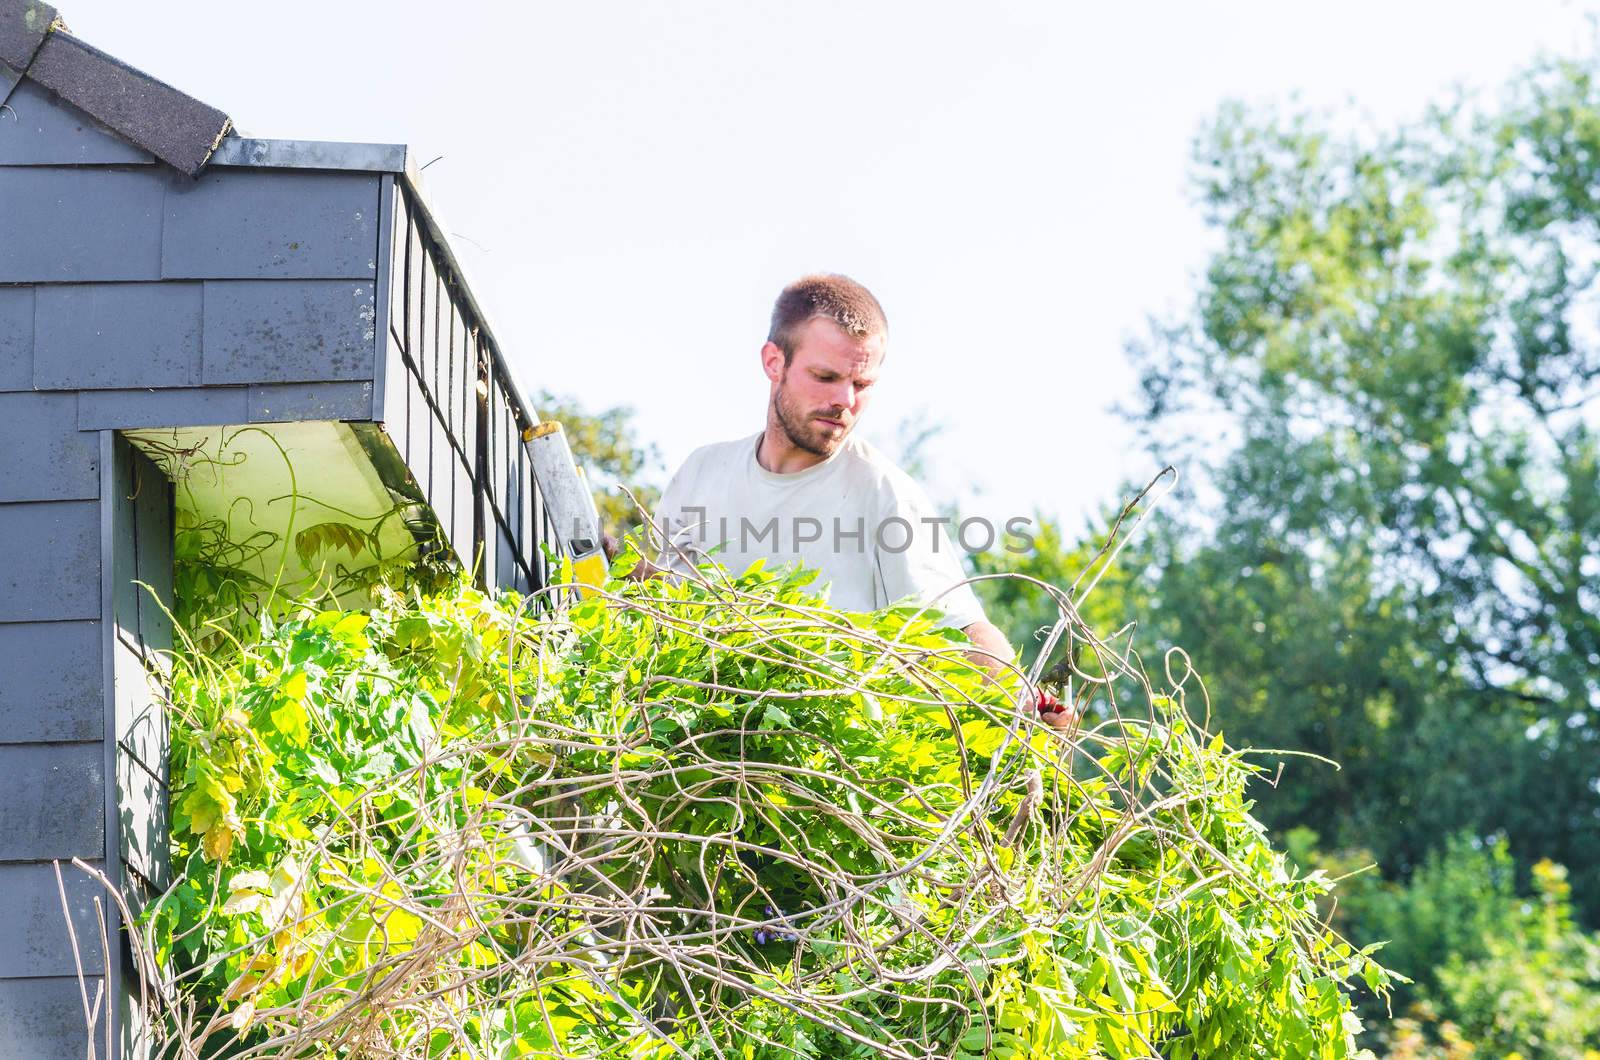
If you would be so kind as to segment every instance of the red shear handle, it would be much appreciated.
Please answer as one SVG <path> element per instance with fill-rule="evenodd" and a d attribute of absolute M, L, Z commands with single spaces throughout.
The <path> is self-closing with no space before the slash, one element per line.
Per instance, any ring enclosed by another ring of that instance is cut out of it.
<path fill-rule="evenodd" d="M 1038 689 L 1036 705 L 1042 722 L 1057 728 L 1068 728 L 1076 722 L 1077 718 L 1071 706 L 1063 703 L 1054 695 L 1042 689 Z"/>

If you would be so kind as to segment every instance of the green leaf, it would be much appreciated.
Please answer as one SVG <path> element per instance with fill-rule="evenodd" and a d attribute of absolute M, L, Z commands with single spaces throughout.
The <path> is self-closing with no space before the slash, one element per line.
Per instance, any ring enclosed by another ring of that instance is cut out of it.
<path fill-rule="evenodd" d="M 269 717 L 274 727 L 292 743 L 297 746 L 305 746 L 310 740 L 309 718 L 302 700 L 291 698 L 278 699 L 277 706 L 270 712 Z"/>

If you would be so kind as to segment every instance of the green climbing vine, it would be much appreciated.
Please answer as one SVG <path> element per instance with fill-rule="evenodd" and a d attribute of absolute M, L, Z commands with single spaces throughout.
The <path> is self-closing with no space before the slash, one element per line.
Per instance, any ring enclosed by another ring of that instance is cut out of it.
<path fill-rule="evenodd" d="M 1242 789 L 1252 767 L 1186 720 L 1179 697 L 1153 697 L 1146 716 L 1104 722 L 1073 741 L 1017 724 L 1004 696 L 961 661 L 949 636 L 906 613 L 848 617 L 823 611 L 797 580 L 756 573 L 734 583 L 738 614 L 712 618 L 728 600 L 704 587 L 613 586 L 612 596 L 533 622 L 515 597 L 489 597 L 461 583 L 438 595 L 389 596 L 369 613 L 311 612 L 263 627 L 225 666 L 190 659 L 174 671 L 174 832 L 182 879 L 150 915 L 151 958 L 180 1001 L 174 1039 L 197 1045 L 221 1035 L 280 1056 L 880 1056 L 1343 1056 L 1351 1052 L 1346 978 L 1385 984 L 1382 971 L 1319 926 L 1313 905 L 1325 882 L 1294 878 L 1249 816 Z"/>
<path fill-rule="evenodd" d="M 199 443 L 164 438 L 159 431 L 141 435 L 139 445 L 176 485 L 174 540 L 174 615 L 200 652 L 214 651 L 243 636 L 251 636 L 263 615 L 285 615 L 308 606 L 337 606 L 346 601 L 366 602 L 379 585 L 442 585 L 453 573 L 439 527 L 410 518 L 415 503 L 401 500 L 375 513 L 353 512 L 300 491 L 293 461 L 271 432 L 261 427 L 240 427 L 204 434 Z M 247 459 L 239 440 L 246 435 L 266 439 L 291 488 L 288 493 L 270 497 L 235 496 L 224 514 L 203 514 L 197 501 L 193 481 L 239 470 Z M 260 526 L 260 510 L 284 503 L 289 514 L 282 534 Z M 404 547 L 385 548 L 385 529 L 395 522 L 405 522 Z M 297 559 L 304 575 L 286 582 L 289 558 Z M 301 509 L 316 512 L 322 518 L 302 520 Z"/>
<path fill-rule="evenodd" d="M 1326 878 L 1296 875 L 1251 815 L 1244 784 L 1260 767 L 1193 723 L 1186 706 L 1202 689 L 1179 656 L 1157 686 L 1126 641 L 1110 644 L 1080 622 L 1067 594 L 1039 585 L 1061 604 L 1072 694 L 1088 712 L 1079 730 L 1058 734 L 1015 707 L 1022 675 L 987 676 L 964 656 L 965 638 L 908 606 L 863 615 L 833 610 L 810 591 L 808 572 L 758 567 L 735 579 L 710 564 L 682 581 L 616 579 L 585 601 L 557 585 L 528 598 L 423 569 L 368 578 L 369 607 L 332 608 L 326 582 L 263 607 L 247 553 L 265 541 L 230 542 L 222 525 L 179 521 L 180 639 L 171 667 L 173 886 L 144 910 L 134 950 L 160 1016 L 149 1023 L 155 1056 L 483 1058 L 806 1057 L 1342 1057 L 1355 1055 L 1351 989 L 1387 990 L 1389 974 L 1318 921 Z M 322 523 L 300 528 L 301 560 L 366 551 L 373 539 Z"/>

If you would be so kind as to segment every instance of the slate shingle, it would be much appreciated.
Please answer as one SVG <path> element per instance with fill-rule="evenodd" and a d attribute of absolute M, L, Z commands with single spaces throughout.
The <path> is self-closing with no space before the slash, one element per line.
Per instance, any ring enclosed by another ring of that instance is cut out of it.
<path fill-rule="evenodd" d="M 0 449 L 7 473 L 0 475 L 0 502 L 91 499 L 99 497 L 99 441 L 94 435 L 78 431 L 77 393 L 0 393 Z"/>
<path fill-rule="evenodd" d="M 375 364 L 375 290 L 372 282 L 302 280 L 298 281 L 212 281 L 205 283 L 203 377 L 205 384 L 357 381 L 373 379 Z"/>
<path fill-rule="evenodd" d="M 38 290 L 35 317 L 34 385 L 40 389 L 197 386 L 201 373 L 202 286 L 197 283 L 130 283 L 45 286 Z"/>
<path fill-rule="evenodd" d="M 150 164 L 155 160 L 151 154 L 126 142 L 83 111 L 65 102 L 33 81 L 25 79 L 14 90 L 7 101 L 6 124 L 0 127 L 0 165 Z"/>
<path fill-rule="evenodd" d="M 164 427 L 237 425 L 247 422 L 247 388 L 240 386 L 123 390 L 85 390 L 80 393 L 78 426 L 82 430 L 121 429 Z"/>
<path fill-rule="evenodd" d="M 0 742 L 72 741 L 98 739 L 105 735 L 101 625 L 95 621 L 37 623 L 0 623 L 0 694 Z"/>
<path fill-rule="evenodd" d="M 82 988 L 76 976 L 49 977 L 0 980 L 0 1056 L 18 1058 L 67 1056 L 78 1057 L 86 1055 L 88 1047 L 86 1025 L 83 1014 L 80 989 L 88 989 L 92 998 L 102 982 L 99 976 L 86 975 Z"/>
<path fill-rule="evenodd" d="M 53 32 L 44 40 L 27 71 L 28 76 L 89 114 L 130 141 L 191 177 L 199 173 L 232 123 L 225 114 L 65 33 Z"/>
<path fill-rule="evenodd" d="M 98 501 L 0 504 L 0 539 L 6 546 L 0 556 L 0 622 L 98 619 L 100 615 L 100 513 Z M 9 835 L 11 828 L 0 829 L 0 842 Z"/>
<path fill-rule="evenodd" d="M 36 864 L 0 865 L 0 893 L 7 897 L 0 905 L 0 977 L 76 975 L 76 968 L 60 892 L 65 890 L 84 965 L 90 968 L 104 963 L 99 944 L 100 930 L 93 900 L 98 896 L 105 900 L 100 882 L 70 864 L 62 865 L 59 886 L 54 865 Z M 89 863 L 100 869 L 104 864 L 97 858 Z"/>
<path fill-rule="evenodd" d="M 161 267 L 165 278 L 248 279 L 286 278 L 369 279 L 375 277 L 380 179 L 376 174 L 210 169 L 192 184 L 173 184 L 166 198 Z"/>
<path fill-rule="evenodd" d="M 26 167 L 0 167 L 0 262 L 0 283 L 30 283 L 150 280 L 160 279 L 162 201 L 166 185 L 173 175 L 147 166 L 123 169 Z"/>
<path fill-rule="evenodd" d="M 105 842 L 105 751 L 102 742 L 61 744 L 0 745 L 0 805 L 6 806 L 6 827 L 0 830 L 0 861 L 95 858 L 101 855 Z"/>
<path fill-rule="evenodd" d="M 34 302 L 34 288 L 25 286 L 0 286 L 0 391 L 28 390 L 32 385 L 32 365 Z"/>

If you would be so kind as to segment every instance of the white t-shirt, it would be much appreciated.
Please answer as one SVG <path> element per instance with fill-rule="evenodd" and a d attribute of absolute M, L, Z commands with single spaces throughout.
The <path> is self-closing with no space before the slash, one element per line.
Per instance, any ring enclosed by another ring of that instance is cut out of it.
<path fill-rule="evenodd" d="M 928 500 L 921 487 L 868 443 L 852 436 L 829 458 L 802 471 L 780 474 L 763 469 L 755 457 L 761 433 L 694 450 L 669 483 L 656 511 L 656 526 L 695 563 L 714 558 L 736 576 L 760 558 L 770 567 L 798 563 L 822 572 L 810 588 L 826 593 L 831 605 L 850 611 L 868 611 L 908 601 L 944 612 L 940 625 L 963 628 L 986 617 L 962 570 L 947 524 Z M 683 569 L 687 564 L 669 547 L 660 558 L 662 565 Z"/>

